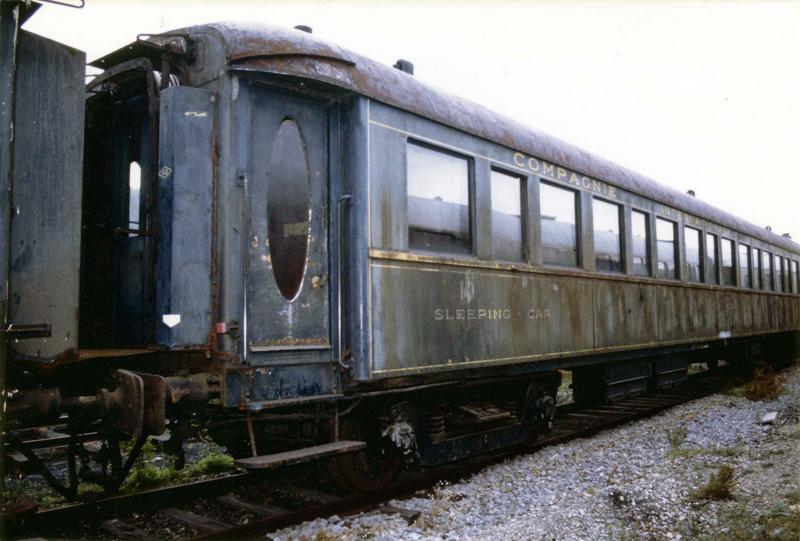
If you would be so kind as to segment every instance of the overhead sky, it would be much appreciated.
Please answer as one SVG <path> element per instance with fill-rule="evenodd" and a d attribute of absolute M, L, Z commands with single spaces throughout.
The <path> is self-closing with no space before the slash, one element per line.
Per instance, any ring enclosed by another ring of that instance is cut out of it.
<path fill-rule="evenodd" d="M 400 2 L 334 1 L 145 1 L 89 0 L 82 11 L 46 4 L 25 27 L 86 51 L 91 60 L 132 41 L 140 33 L 153 33 L 189 25 L 220 20 L 264 22 L 286 26 L 310 25 L 316 35 L 390 65 L 400 57 L 413 61 L 418 79 L 482 104 L 677 189 L 695 189 L 698 198 L 755 223 L 800 240 L 800 84 L 797 55 L 800 50 L 800 2 L 643 1 L 404 1 Z"/>

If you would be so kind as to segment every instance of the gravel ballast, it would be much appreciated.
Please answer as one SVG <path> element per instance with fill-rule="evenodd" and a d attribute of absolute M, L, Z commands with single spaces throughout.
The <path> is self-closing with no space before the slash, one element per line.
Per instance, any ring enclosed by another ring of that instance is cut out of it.
<path fill-rule="evenodd" d="M 411 524 L 399 516 L 375 512 L 350 517 L 321 519 L 272 533 L 267 537 L 276 541 L 295 539 L 323 540 L 342 539 L 478 540 L 717 539 L 798 539 L 800 515 L 800 366 L 783 373 L 784 392 L 775 400 L 752 401 L 736 395 L 718 394 L 678 406 L 661 414 L 604 432 L 589 439 L 577 440 L 502 462 L 458 483 L 436 487 L 430 495 L 390 502 L 394 506 L 421 512 Z M 705 489 L 709 481 L 725 465 L 734 471 L 729 498 L 711 499 Z M 765 413 L 778 412 L 775 423 L 762 424 Z"/>

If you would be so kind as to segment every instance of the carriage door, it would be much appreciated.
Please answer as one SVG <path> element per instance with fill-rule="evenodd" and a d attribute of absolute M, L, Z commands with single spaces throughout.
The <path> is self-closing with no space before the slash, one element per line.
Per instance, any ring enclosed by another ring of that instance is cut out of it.
<path fill-rule="evenodd" d="M 328 116 L 326 103 L 253 85 L 251 92 L 250 168 L 247 181 L 248 231 L 248 267 L 246 333 L 248 363 L 258 365 L 273 365 L 288 368 L 287 379 L 273 377 L 262 391 L 264 400 L 330 392 L 329 366 L 321 373 L 323 363 L 330 360 L 329 301 L 327 228 L 328 220 Z"/>

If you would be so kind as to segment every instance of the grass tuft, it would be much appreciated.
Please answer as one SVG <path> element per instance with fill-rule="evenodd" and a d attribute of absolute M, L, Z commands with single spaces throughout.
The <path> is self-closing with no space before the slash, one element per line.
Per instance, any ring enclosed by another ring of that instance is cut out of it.
<path fill-rule="evenodd" d="M 711 476 L 708 482 L 697 489 L 692 495 L 692 499 L 697 500 L 727 500 L 732 499 L 732 491 L 735 481 L 733 468 L 723 464 L 716 473 Z"/>

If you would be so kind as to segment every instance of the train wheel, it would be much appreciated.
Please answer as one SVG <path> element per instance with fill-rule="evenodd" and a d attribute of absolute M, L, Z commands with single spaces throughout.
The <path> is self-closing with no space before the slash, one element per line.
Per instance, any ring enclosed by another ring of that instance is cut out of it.
<path fill-rule="evenodd" d="M 367 426 L 355 419 L 346 419 L 341 422 L 340 433 L 340 439 L 367 441 L 367 448 L 361 452 L 342 455 L 329 459 L 326 464 L 329 476 L 336 486 L 347 492 L 373 492 L 385 488 L 395 480 L 403 468 L 403 460 L 399 453 L 393 448 L 386 446 L 378 428 L 372 422 Z"/>

